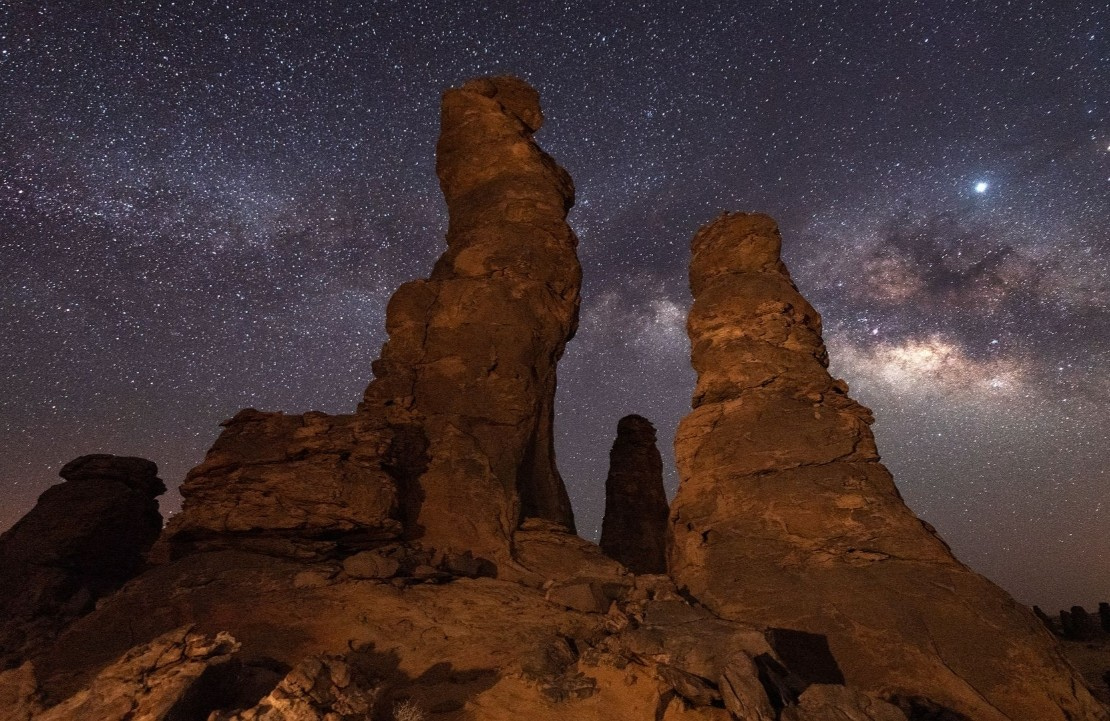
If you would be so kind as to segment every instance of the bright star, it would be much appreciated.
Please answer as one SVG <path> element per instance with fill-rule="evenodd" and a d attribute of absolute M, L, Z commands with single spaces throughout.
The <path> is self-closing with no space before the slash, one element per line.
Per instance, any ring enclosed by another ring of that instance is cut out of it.
<path fill-rule="evenodd" d="M 977 193 L 984 193 L 988 189 L 989 185 L 987 182 L 980 181 L 975 184 L 974 188 Z"/>

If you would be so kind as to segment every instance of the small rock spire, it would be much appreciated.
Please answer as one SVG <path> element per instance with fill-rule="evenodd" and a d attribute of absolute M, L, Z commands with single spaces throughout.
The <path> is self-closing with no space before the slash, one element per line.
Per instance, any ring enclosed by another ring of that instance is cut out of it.
<path fill-rule="evenodd" d="M 635 573 L 657 574 L 666 572 L 665 546 L 668 506 L 663 481 L 661 457 L 656 445 L 656 430 L 649 420 L 638 415 L 627 415 L 618 422 L 617 435 L 610 452 L 610 464 L 606 485 L 605 512 L 600 542 L 602 551 Z"/>

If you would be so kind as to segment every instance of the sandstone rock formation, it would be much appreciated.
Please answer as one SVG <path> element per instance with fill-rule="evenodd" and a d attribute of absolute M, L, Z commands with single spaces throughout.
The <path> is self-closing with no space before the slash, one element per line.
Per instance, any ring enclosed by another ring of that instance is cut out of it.
<path fill-rule="evenodd" d="M 171 520 L 167 539 L 171 556 L 199 549 L 232 547 L 300 558 L 342 556 L 401 535 L 396 485 L 388 464 L 395 435 L 374 419 L 357 416 L 330 416 L 316 411 L 297 416 L 246 409 L 224 423 L 225 429 L 200 465 L 190 471 L 180 490 L 184 498 L 183 511 Z"/>
<path fill-rule="evenodd" d="M 512 535 L 524 517 L 540 517 L 574 530 L 570 501 L 554 463 L 552 426 L 557 362 L 577 325 L 581 272 L 575 251 L 577 239 L 564 220 L 575 193 L 569 176 L 531 140 L 543 120 L 536 91 L 513 77 L 479 79 L 444 94 L 436 166 L 450 215 L 446 249 L 429 278 L 403 284 L 386 309 L 389 338 L 373 368 L 375 377 L 355 415 L 261 413 L 246 409 L 232 419 L 202 465 L 191 471 L 181 489 L 185 501 L 161 556 L 175 557 L 200 549 L 247 548 L 290 557 L 340 557 L 401 535 L 444 557 L 467 552 L 494 568 L 512 566 Z"/>
<path fill-rule="evenodd" d="M 669 509 L 663 483 L 662 462 L 656 443 L 655 427 L 646 419 L 637 415 L 628 415 L 618 422 L 617 436 L 610 452 L 610 465 L 606 485 L 605 512 L 599 545 L 605 553 L 636 573 L 662 573 L 666 571 L 665 542 Z"/>
<path fill-rule="evenodd" d="M 849 686 L 889 700 L 905 709 L 936 707 L 977 721 L 1093 719 L 1107 718 L 1034 616 L 1002 591 L 955 560 L 944 543 L 904 505 L 888 471 L 880 463 L 871 431 L 871 413 L 848 397 L 846 384 L 829 376 L 819 315 L 798 292 L 780 258 L 780 237 L 774 222 L 764 215 L 726 214 L 703 228 L 694 236 L 690 280 L 695 301 L 687 323 L 698 380 L 691 412 L 680 424 L 675 445 L 681 486 L 672 505 L 670 569 L 677 583 L 722 618 L 825 635 Z"/>
<path fill-rule="evenodd" d="M 404 284 L 392 298 L 387 309 L 388 342 L 373 367 L 376 380 L 368 386 L 361 411 L 389 408 L 394 426 L 419 428 L 426 447 L 419 469 L 411 471 L 409 536 L 440 550 L 468 550 L 485 557 L 505 559 L 511 535 L 523 517 L 540 517 L 573 529 L 572 507 L 554 461 L 552 429 L 557 362 L 577 327 L 581 273 L 575 250 L 578 241 L 564 219 L 575 195 L 571 179 L 531 138 L 543 121 L 536 91 L 512 77 L 478 79 L 444 93 L 436 169 L 450 214 L 446 253 L 439 259 L 430 278 Z"/>
<path fill-rule="evenodd" d="M 615 721 L 997 721 L 1011 719 L 1105 721 L 1055 655 L 1050 637 L 1000 591 L 962 567 L 902 505 L 871 444 L 867 415 L 824 370 L 818 316 L 795 291 L 778 259 L 777 235 L 766 218 L 739 216 L 699 236 L 694 266 L 696 306 L 690 321 L 700 381 L 696 406 L 679 439 L 685 486 L 676 505 L 672 561 L 683 588 L 665 574 L 637 574 L 573 533 L 569 504 L 550 451 L 555 362 L 575 327 L 580 273 L 565 215 L 573 191 L 569 178 L 530 139 L 542 119 L 534 90 L 511 78 L 472 81 L 445 95 L 438 170 L 451 214 L 447 250 L 429 279 L 406 284 L 392 299 L 387 316 L 389 340 L 356 414 L 239 412 L 187 480 L 184 507 L 150 555 L 158 561 L 61 630 L 52 644 L 25 644 L 0 677 L 0 720 L 59 721 L 76 718 L 241 721 L 608 719 Z M 666 508 L 651 424 L 634 417 L 622 420 L 613 454 L 616 537 L 655 540 Z M 55 503 L 53 514 L 12 530 L 62 529 L 70 507 Z M 108 461 L 85 459 L 71 471 L 85 480 L 105 477 Z M 147 497 L 160 491 L 152 464 L 138 468 Z M 641 504 L 656 525 L 646 529 L 631 522 Z M 20 586 L 14 571 L 1 568 L 0 589 Z M 626 548 L 612 553 L 639 570 L 641 557 Z"/>
<path fill-rule="evenodd" d="M 145 459 L 98 454 L 82 456 L 66 464 L 59 473 L 66 482 L 53 486 L 41 495 L 35 507 L 0 537 L 0 670 L 17 664 L 37 647 L 49 641 L 58 631 L 75 618 L 91 610 L 97 599 L 115 590 L 142 569 L 143 557 L 161 531 L 162 521 L 156 498 L 167 489 L 157 475 L 157 465 Z"/>

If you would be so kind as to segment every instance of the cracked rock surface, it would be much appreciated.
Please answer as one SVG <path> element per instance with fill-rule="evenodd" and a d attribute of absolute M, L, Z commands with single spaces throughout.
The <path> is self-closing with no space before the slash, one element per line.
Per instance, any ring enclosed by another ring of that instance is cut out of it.
<path fill-rule="evenodd" d="M 670 570 L 677 584 L 724 618 L 824 635 L 850 686 L 885 697 L 922 698 L 978 721 L 1096 719 L 1106 717 L 1035 617 L 996 586 L 959 563 L 932 530 L 907 509 L 879 457 L 870 428 L 871 412 L 848 397 L 846 384 L 829 376 L 819 314 L 799 293 L 780 258 L 780 237 L 774 221 L 765 215 L 725 214 L 701 229 L 693 238 L 690 282 L 695 301 L 688 320 L 693 365 L 698 374 L 692 412 L 680 423 L 675 444 L 680 486 L 671 508 Z"/>

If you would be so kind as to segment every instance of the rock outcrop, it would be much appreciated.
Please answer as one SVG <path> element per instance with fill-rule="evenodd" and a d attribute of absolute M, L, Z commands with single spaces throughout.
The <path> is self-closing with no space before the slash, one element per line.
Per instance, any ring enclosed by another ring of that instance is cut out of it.
<path fill-rule="evenodd" d="M 506 559 L 512 533 L 524 517 L 539 517 L 574 529 L 570 501 L 554 462 L 553 427 L 556 363 L 577 327 L 581 273 L 575 250 L 578 241 L 564 219 L 575 195 L 572 180 L 531 138 L 543 121 L 536 91 L 513 77 L 479 79 L 444 93 L 436 169 L 450 214 L 446 250 L 429 279 L 405 283 L 392 298 L 387 309 L 388 340 L 373 368 L 376 378 L 366 390 L 362 413 L 385 407 L 395 427 L 416 428 L 427 443 L 417 468 L 409 470 L 409 537 L 437 550 L 468 550 L 483 557 Z"/>
<path fill-rule="evenodd" d="M 332 416 L 318 412 L 290 415 L 245 409 L 223 424 L 225 428 L 201 464 L 189 472 L 182 487 L 183 511 L 170 521 L 166 540 L 171 558 L 190 552 L 232 547 L 300 558 L 344 556 L 401 535 L 396 483 L 388 465 L 396 435 L 375 419 L 349 415 Z"/>
<path fill-rule="evenodd" d="M 1000 589 L 960 564 L 936 535 L 906 507 L 876 452 L 869 411 L 848 397 L 846 384 L 829 376 L 819 315 L 797 290 L 780 258 L 780 237 L 774 222 L 764 215 L 726 214 L 700 230 L 693 239 L 690 280 L 695 302 L 687 323 L 698 380 L 691 413 L 680 423 L 675 446 L 681 486 L 672 505 L 670 570 L 677 583 L 722 618 L 824 635 L 849 685 L 907 708 L 943 708 L 976 721 L 1105 719 L 1105 710 L 1094 701 L 1039 621 Z"/>
<path fill-rule="evenodd" d="M 578 241 L 565 220 L 574 192 L 570 177 L 531 139 L 543 120 L 536 91 L 513 77 L 479 79 L 444 93 L 437 170 L 450 215 L 446 250 L 428 279 L 404 283 L 388 303 L 386 343 L 357 413 L 348 415 L 262 413 L 248 409 L 233 417 L 201 466 L 191 471 L 182 487 L 183 511 L 173 521 L 163 557 L 219 548 L 244 548 L 293 557 L 339 557 L 400 536 L 444 557 L 468 552 L 493 568 L 512 566 L 512 535 L 525 517 L 538 517 L 575 529 L 569 498 L 554 462 L 553 429 L 556 364 L 577 326 L 581 272 L 575 249 Z"/>
<path fill-rule="evenodd" d="M 599 546 L 605 553 L 636 573 L 658 574 L 666 571 L 665 543 L 669 510 L 663 482 L 662 463 L 656 444 L 656 428 L 646 419 L 637 415 L 629 415 L 618 421 L 617 436 L 610 452 L 610 463 L 606 486 L 605 510 Z"/>
<path fill-rule="evenodd" d="M 143 558 L 163 528 L 156 498 L 166 490 L 153 463 L 143 458 L 99 454 L 82 456 L 66 464 L 58 474 L 66 480 L 42 493 L 35 507 L 0 537 L 0 669 L 12 667 L 46 642 L 71 621 L 92 609 L 97 599 L 119 588 L 143 568 Z"/>

